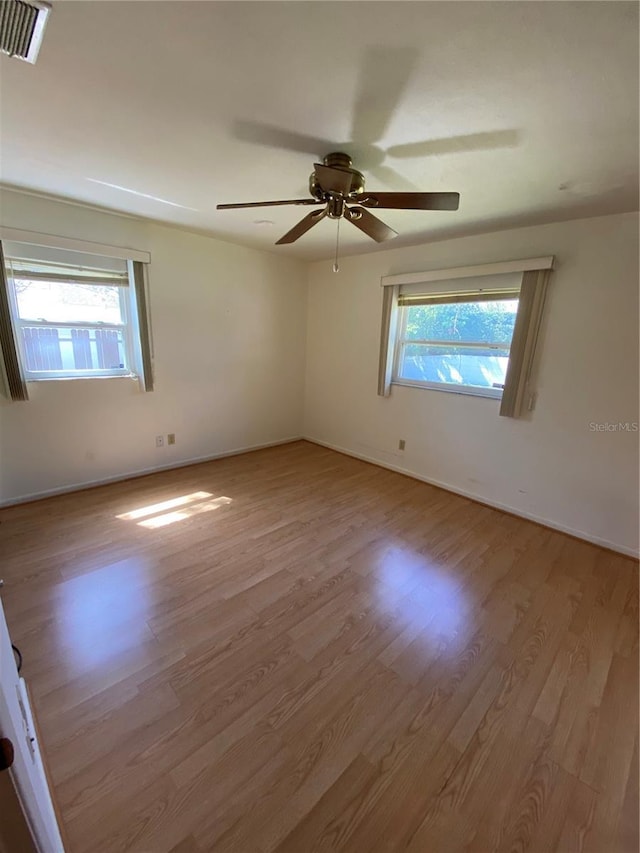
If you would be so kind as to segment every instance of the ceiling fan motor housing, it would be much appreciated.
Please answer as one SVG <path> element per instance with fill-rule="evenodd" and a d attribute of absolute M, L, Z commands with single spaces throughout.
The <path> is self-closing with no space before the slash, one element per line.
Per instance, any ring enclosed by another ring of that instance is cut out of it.
<path fill-rule="evenodd" d="M 350 173 L 352 177 L 349 191 L 349 195 L 363 192 L 365 187 L 365 180 L 363 174 L 356 170 L 351 168 L 352 162 L 351 158 L 347 154 L 340 152 L 334 152 L 327 155 L 323 158 L 324 165 L 329 167 Z M 311 173 L 309 180 L 309 191 L 312 196 L 320 200 L 325 200 L 328 194 L 321 188 L 315 171 Z"/>

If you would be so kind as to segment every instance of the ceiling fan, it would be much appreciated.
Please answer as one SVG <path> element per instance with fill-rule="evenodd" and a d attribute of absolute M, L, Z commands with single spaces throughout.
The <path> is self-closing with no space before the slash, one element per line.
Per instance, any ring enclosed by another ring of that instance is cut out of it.
<path fill-rule="evenodd" d="M 370 209 L 457 210 L 459 205 L 459 192 L 366 192 L 364 175 L 352 167 L 352 160 L 346 153 L 334 152 L 324 156 L 322 164 L 316 163 L 309 180 L 311 198 L 287 200 L 228 204 L 218 204 L 216 209 L 229 209 L 284 205 L 311 205 L 320 207 L 306 216 L 277 241 L 276 245 L 293 243 L 325 217 L 336 220 L 344 218 L 377 242 L 381 242 L 397 236 L 396 232 L 371 213 Z"/>

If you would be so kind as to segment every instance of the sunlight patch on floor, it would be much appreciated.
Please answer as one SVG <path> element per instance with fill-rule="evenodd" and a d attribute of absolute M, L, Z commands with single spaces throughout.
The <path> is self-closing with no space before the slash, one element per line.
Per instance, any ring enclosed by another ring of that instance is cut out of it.
<path fill-rule="evenodd" d="M 232 502 L 232 499 L 223 496 L 210 501 L 195 503 L 179 511 L 172 512 L 159 515 L 137 522 L 139 526 L 154 529 L 165 526 L 183 520 L 192 516 L 217 509 Z"/>
<path fill-rule="evenodd" d="M 187 505 L 213 496 L 210 492 L 199 491 L 154 504 L 144 506 L 129 512 L 117 515 L 117 518 L 123 520 L 134 520 L 147 516 L 152 515 L 181 506 Z"/>

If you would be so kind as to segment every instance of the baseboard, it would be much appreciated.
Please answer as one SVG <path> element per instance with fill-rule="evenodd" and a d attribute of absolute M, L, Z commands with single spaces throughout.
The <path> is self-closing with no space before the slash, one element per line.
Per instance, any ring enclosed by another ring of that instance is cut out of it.
<path fill-rule="evenodd" d="M 540 525 L 566 534 L 622 555 L 638 559 L 640 552 L 633 549 L 567 526 L 559 524 L 549 519 L 525 512 L 505 504 L 489 500 L 479 494 L 460 489 L 449 484 L 435 479 L 426 477 L 413 471 L 343 447 L 309 436 L 302 436 L 303 440 L 396 472 L 482 504 L 507 513 L 536 523 Z"/>
<path fill-rule="evenodd" d="M 73 484 L 57 488 L 32 493 L 0 502 L 0 507 L 13 506 L 58 495 L 74 492 L 170 470 L 178 469 L 206 462 L 290 443 L 302 440 L 300 435 L 274 441 L 237 448 L 210 455 L 192 458 L 149 468 L 134 470 L 110 477 Z"/>
<path fill-rule="evenodd" d="M 450 484 L 424 476 L 413 471 L 311 436 L 303 436 L 299 435 L 264 443 L 232 449 L 213 454 L 188 459 L 149 468 L 134 470 L 110 477 L 68 485 L 61 487 L 32 493 L 5 501 L 0 501 L 0 507 L 13 506 L 62 494 L 70 493 L 161 472 L 190 466 L 214 460 L 304 440 L 380 467 L 393 471 L 493 508 L 525 519 L 620 554 L 636 559 L 640 556 L 638 551 L 590 534 L 533 514 L 528 513 L 499 502 L 488 500 L 481 495 L 455 487 Z"/>

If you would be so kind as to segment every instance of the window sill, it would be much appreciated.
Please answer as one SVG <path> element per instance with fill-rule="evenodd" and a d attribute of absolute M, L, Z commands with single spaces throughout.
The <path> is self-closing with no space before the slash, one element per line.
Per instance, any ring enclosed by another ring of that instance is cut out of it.
<path fill-rule="evenodd" d="M 31 383 L 70 381 L 86 381 L 122 379 L 137 380 L 139 379 L 138 375 L 133 373 L 121 374 L 88 375 L 68 376 L 57 376 L 25 377 L 25 383 Z"/>
<path fill-rule="evenodd" d="M 417 382 L 413 382 L 409 380 L 403 380 L 393 379 L 391 385 L 429 390 L 461 395 L 479 397 L 487 399 L 502 400 L 503 389 L 478 388 L 470 386 L 462 386 L 442 384 Z"/>

